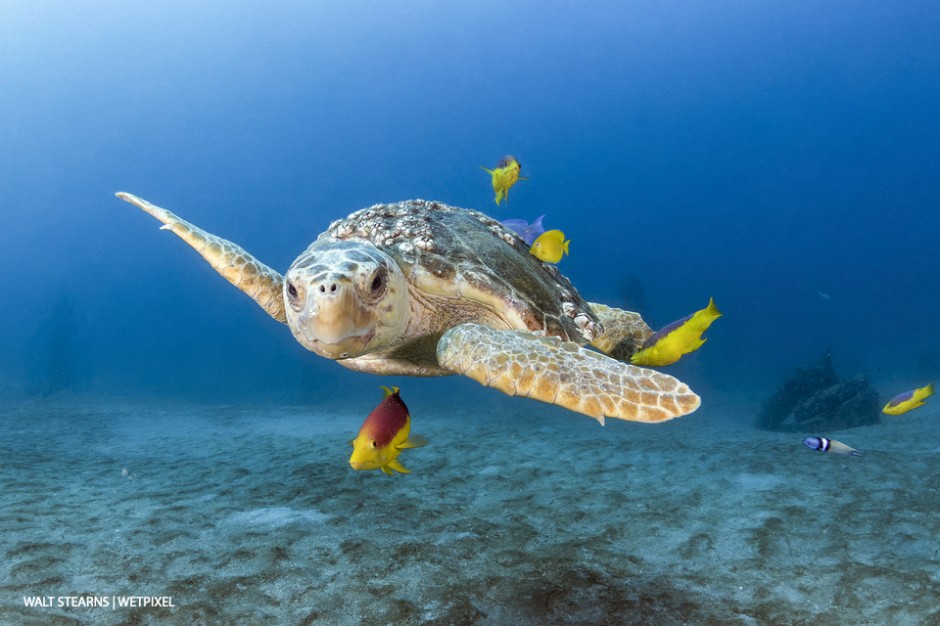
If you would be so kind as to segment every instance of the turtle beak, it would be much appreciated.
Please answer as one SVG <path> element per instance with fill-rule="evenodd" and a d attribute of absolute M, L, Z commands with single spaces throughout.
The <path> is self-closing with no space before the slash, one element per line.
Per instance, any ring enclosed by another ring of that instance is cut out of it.
<path fill-rule="evenodd" d="M 331 280 L 310 284 L 307 290 L 308 295 L 306 305 L 298 318 L 299 325 L 294 334 L 303 334 L 298 339 L 305 345 L 322 356 L 332 359 L 350 358 L 360 356 L 368 351 L 370 343 L 375 333 L 375 323 L 371 309 L 364 308 L 357 295 L 355 286 L 349 279 L 339 280 L 330 276 Z"/>

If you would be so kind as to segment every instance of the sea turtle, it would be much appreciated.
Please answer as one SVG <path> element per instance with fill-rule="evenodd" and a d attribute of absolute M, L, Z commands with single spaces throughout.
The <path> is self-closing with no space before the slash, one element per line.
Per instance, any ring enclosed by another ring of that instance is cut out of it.
<path fill-rule="evenodd" d="M 297 341 L 308 349 L 353 370 L 388 375 L 434 376 L 458 373 L 504 392 L 558 405 L 604 421 L 604 416 L 643 422 L 659 422 L 690 413 L 700 406 L 700 398 L 676 378 L 617 360 L 628 358 L 652 332 L 637 314 L 585 301 L 555 266 L 536 259 L 519 236 L 484 213 L 421 200 L 375 205 L 333 222 L 281 275 L 235 244 L 208 233 L 164 209 L 123 191 L 116 195 L 148 212 L 202 255 L 216 271 L 258 303 L 273 318 L 288 325 Z M 589 343 L 616 358 L 585 347 Z"/>

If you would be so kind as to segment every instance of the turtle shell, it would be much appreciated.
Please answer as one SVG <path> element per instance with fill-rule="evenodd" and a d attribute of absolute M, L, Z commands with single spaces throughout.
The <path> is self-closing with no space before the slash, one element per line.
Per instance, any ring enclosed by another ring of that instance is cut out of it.
<path fill-rule="evenodd" d="M 539 331 L 583 344 L 603 332 L 588 304 L 555 265 L 542 262 L 530 253 L 523 239 L 496 220 L 480 212 L 422 200 L 412 200 L 393 204 L 378 204 L 352 213 L 347 218 L 335 221 L 320 238 L 369 241 L 396 261 L 412 287 L 428 299 L 423 305 L 437 308 L 436 315 L 452 325 L 470 321 L 508 328 Z M 447 311 L 439 310 L 450 306 L 455 313 L 448 319 Z"/>

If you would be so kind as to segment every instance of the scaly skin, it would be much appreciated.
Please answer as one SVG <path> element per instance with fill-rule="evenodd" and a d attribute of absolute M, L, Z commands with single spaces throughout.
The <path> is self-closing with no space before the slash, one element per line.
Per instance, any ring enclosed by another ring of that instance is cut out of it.
<path fill-rule="evenodd" d="M 699 407 L 700 399 L 687 385 L 668 375 L 627 364 L 559 339 L 527 332 L 499 330 L 476 324 L 462 324 L 447 331 L 439 342 L 437 353 L 441 365 L 509 395 L 518 395 L 557 405 L 595 418 L 603 424 L 606 417 L 649 423 L 660 422 L 691 413 Z"/>
<path fill-rule="evenodd" d="M 591 340 L 591 345 L 617 360 L 627 361 L 634 353 L 638 351 L 646 339 L 653 334 L 652 329 L 646 324 L 638 313 L 627 311 L 597 303 L 589 303 L 593 312 L 598 318 L 604 330 L 603 334 Z"/>
<path fill-rule="evenodd" d="M 131 194 L 124 192 L 117 192 L 118 197 L 137 206 L 166 225 L 160 229 L 172 231 L 198 252 L 214 269 L 236 287 L 254 300 L 274 319 L 283 323 L 287 323 L 283 293 L 283 275 L 262 263 L 236 244 L 206 232 L 169 211 Z"/>

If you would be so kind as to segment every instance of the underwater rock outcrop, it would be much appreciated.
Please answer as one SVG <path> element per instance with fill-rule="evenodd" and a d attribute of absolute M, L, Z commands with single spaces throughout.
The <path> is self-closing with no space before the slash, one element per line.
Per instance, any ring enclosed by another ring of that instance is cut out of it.
<path fill-rule="evenodd" d="M 774 395 L 763 404 L 757 422 L 759 428 L 778 431 L 812 431 L 826 432 L 879 423 L 879 396 L 866 376 L 862 375 L 846 380 L 840 379 L 834 369 L 830 355 L 826 354 L 810 363 L 800 367 L 785 381 Z"/>

